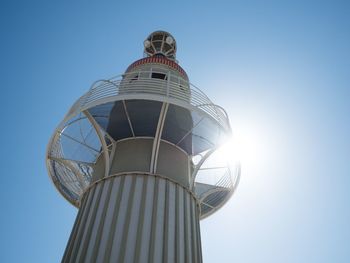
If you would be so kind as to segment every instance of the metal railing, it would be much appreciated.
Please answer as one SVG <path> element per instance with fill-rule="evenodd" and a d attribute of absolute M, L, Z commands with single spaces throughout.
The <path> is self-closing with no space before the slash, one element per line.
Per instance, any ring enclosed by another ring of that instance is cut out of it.
<path fill-rule="evenodd" d="M 71 125 L 76 125 L 86 119 L 84 111 L 88 109 L 106 103 L 120 100 L 137 99 L 148 99 L 168 102 L 180 106 L 203 113 L 208 117 L 212 119 L 223 128 L 220 132 L 230 132 L 230 127 L 228 117 L 225 111 L 219 106 L 212 103 L 208 97 L 199 89 L 182 78 L 169 72 L 164 72 L 152 70 L 148 71 L 131 72 L 106 80 L 101 80 L 94 82 L 89 91 L 77 100 L 73 105 L 59 126 L 51 140 L 47 153 L 47 162 L 50 173 L 55 184 L 61 193 L 71 202 L 76 206 L 79 201 L 79 196 L 86 186 L 91 183 L 91 175 L 93 168 L 85 160 L 78 157 L 74 160 L 68 159 L 62 145 L 62 136 L 72 139 L 76 142 L 85 147 L 90 148 L 85 143 L 85 138 L 78 142 L 73 138 L 69 138 L 69 132 L 64 128 Z M 213 189 L 199 197 L 203 203 L 208 206 L 212 202 L 222 205 L 228 200 L 229 196 L 214 195 L 216 192 L 229 191 L 235 187 L 235 182 L 232 181 L 230 170 L 222 170 L 226 173 L 213 185 Z M 204 217 L 214 212 L 217 208 L 210 207 L 205 213 Z M 87 174 L 82 170 L 88 167 L 91 167 L 91 173 Z M 76 156 L 79 156 L 76 148 L 75 150 Z M 198 168 L 202 165 L 201 161 L 198 165 Z M 83 168 L 78 165 L 85 165 Z M 162 77 L 157 79 L 155 76 Z"/>
<path fill-rule="evenodd" d="M 171 75 L 171 71 L 166 73 L 154 71 L 140 71 L 138 72 L 131 72 L 106 80 L 100 80 L 95 82 L 87 93 L 82 96 L 73 104 L 66 117 L 67 118 L 80 112 L 81 111 L 100 104 L 123 98 L 141 98 L 146 95 L 151 99 L 167 101 L 187 106 L 193 109 L 197 109 L 206 113 L 221 125 L 227 131 L 231 131 L 227 114 L 223 108 L 215 104 L 198 88 L 179 76 Z M 152 77 L 154 73 L 164 74 L 164 79 L 161 79 Z"/>
<path fill-rule="evenodd" d="M 216 212 L 219 209 L 227 202 L 235 191 L 240 179 L 240 175 L 241 173 L 240 168 L 240 164 L 236 163 L 234 167 L 228 166 L 219 168 L 216 170 L 223 170 L 222 173 L 221 178 L 206 191 L 198 195 L 200 207 L 201 207 L 201 219 L 205 218 Z"/>

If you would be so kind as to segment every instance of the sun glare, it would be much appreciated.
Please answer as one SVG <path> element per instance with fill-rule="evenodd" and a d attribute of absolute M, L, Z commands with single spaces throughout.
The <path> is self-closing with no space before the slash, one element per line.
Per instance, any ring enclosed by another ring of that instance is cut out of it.
<path fill-rule="evenodd" d="M 250 132 L 241 132 L 235 131 L 232 137 L 223 145 L 218 149 L 218 154 L 228 162 L 233 165 L 239 163 L 244 166 L 255 166 L 261 159 L 262 140 L 258 138 L 258 134 L 254 134 Z"/>

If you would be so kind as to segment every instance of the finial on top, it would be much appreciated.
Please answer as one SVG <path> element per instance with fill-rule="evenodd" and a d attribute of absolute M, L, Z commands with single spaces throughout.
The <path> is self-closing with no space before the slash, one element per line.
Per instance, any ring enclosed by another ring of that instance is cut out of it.
<path fill-rule="evenodd" d="M 163 31 L 156 31 L 152 33 L 151 33 L 144 42 L 144 54 L 147 56 L 162 55 L 170 59 L 175 61 L 176 59 L 176 42 L 174 38 L 170 33 Z"/>

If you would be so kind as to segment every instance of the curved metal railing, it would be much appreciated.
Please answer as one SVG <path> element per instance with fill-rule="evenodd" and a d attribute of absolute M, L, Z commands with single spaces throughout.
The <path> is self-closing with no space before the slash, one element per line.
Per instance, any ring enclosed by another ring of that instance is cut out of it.
<path fill-rule="evenodd" d="M 130 99 L 146 99 L 164 101 L 186 107 L 190 110 L 198 110 L 204 112 L 208 118 L 214 119 L 223 129 L 219 132 L 230 133 L 230 127 L 228 117 L 224 109 L 213 103 L 201 90 L 180 77 L 170 73 L 158 72 L 165 78 L 161 79 L 152 77 L 158 71 L 141 71 L 124 74 L 107 80 L 96 81 L 86 93 L 75 102 L 57 129 L 49 144 L 47 152 L 47 165 L 54 183 L 60 192 L 73 204 L 78 206 L 80 195 L 91 182 L 95 162 L 102 152 L 109 154 L 109 148 L 103 148 L 102 141 L 98 134 L 98 130 L 93 125 L 84 111 L 95 106 L 109 102 Z M 205 218 L 221 207 L 231 196 L 238 182 L 239 174 L 228 167 L 216 167 L 213 171 L 213 167 L 201 166 L 215 149 L 207 151 L 196 164 L 192 180 L 191 187 L 195 184 L 194 190 L 201 208 L 201 218 Z M 217 178 L 213 182 L 205 180 L 199 181 L 201 171 L 211 169 L 211 175 L 206 178 Z M 85 154 L 94 147 L 97 153 L 92 162 L 89 158 L 91 154 Z M 100 142 L 94 146 L 95 141 Z"/>
<path fill-rule="evenodd" d="M 227 114 L 224 109 L 219 106 L 214 104 L 200 89 L 178 76 L 172 75 L 169 71 L 166 75 L 164 72 L 159 72 L 164 75 L 164 79 L 152 78 L 152 74 L 157 73 L 157 71 L 138 71 L 124 74 L 110 79 L 97 81 L 91 86 L 90 90 L 75 102 L 69 111 L 66 117 L 71 116 L 83 110 L 101 103 L 114 100 L 118 100 L 118 96 L 129 97 L 147 95 L 157 100 L 168 100 L 192 107 L 203 111 L 219 123 L 225 130 L 229 131 L 230 127 Z"/>
<path fill-rule="evenodd" d="M 200 206 L 201 215 L 201 219 L 208 217 L 222 207 L 230 198 L 234 192 L 239 182 L 240 176 L 240 165 L 236 164 L 233 168 L 229 165 L 221 167 L 214 168 L 213 173 L 217 173 L 219 176 L 217 181 L 213 184 L 206 184 L 201 180 L 203 182 L 195 182 L 195 192 L 199 202 Z M 206 191 L 197 191 L 197 187 L 204 183 L 207 188 Z M 205 169 L 213 169 L 211 168 L 202 168 Z M 199 173 L 197 176 L 201 176 Z M 200 168 L 199 172 L 202 170 Z"/>

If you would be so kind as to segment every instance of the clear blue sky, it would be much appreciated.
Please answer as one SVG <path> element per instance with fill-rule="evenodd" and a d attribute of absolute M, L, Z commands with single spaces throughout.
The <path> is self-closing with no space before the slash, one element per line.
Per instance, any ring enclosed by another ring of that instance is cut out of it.
<path fill-rule="evenodd" d="M 150 1 L 139 3 L 135 1 L 83 1 L 1 1 L 0 8 L 1 132 L 1 170 L 0 262 L 60 262 L 77 211 L 60 196 L 48 178 L 44 160 L 46 145 L 54 129 L 74 101 L 87 90 L 94 80 L 113 76 L 123 72 L 129 64 L 142 56 L 142 42 L 150 32 L 160 29 L 172 32 L 178 43 L 178 59 L 187 72 L 191 81 L 208 94 L 213 101 L 227 108 L 235 133 L 242 137 L 244 152 L 241 182 L 235 195 L 223 209 L 201 223 L 204 262 L 349 262 L 350 258 L 350 101 L 350 1 Z"/>

